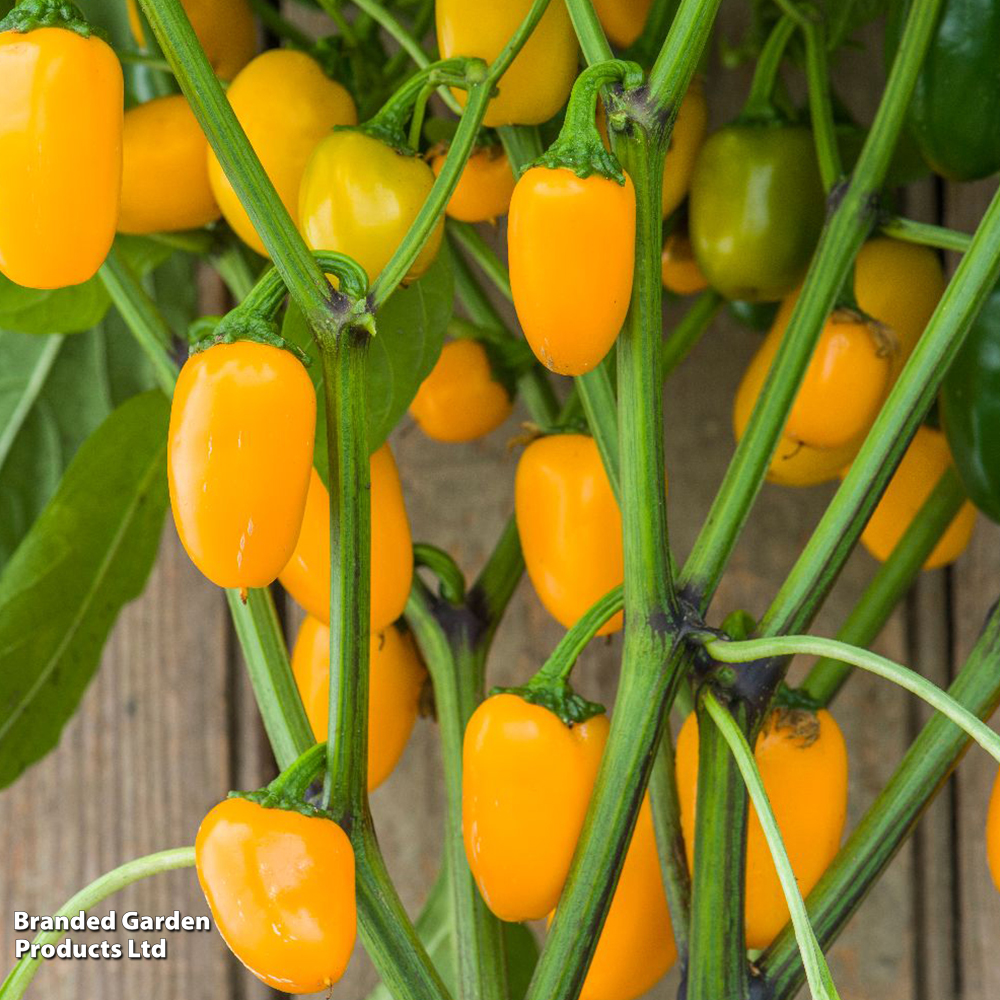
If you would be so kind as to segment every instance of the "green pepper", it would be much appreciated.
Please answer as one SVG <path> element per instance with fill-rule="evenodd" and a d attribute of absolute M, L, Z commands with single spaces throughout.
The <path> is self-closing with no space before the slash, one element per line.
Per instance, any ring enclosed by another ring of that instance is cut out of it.
<path fill-rule="evenodd" d="M 942 399 L 943 422 L 955 463 L 968 495 L 981 510 L 994 520 L 1000 522 L 1000 285 L 989 296 L 968 334 L 944 381 Z"/>
<path fill-rule="evenodd" d="M 945 0 L 937 29 L 919 75 L 909 110 L 909 127 L 925 159 L 935 172 L 950 180 L 971 180 L 986 177 L 1000 170 L 1000 5 L 994 0 Z M 886 36 L 888 53 L 893 54 L 910 0 L 902 0 L 893 5 Z"/>
<path fill-rule="evenodd" d="M 799 126 L 735 123 L 714 133 L 704 144 L 695 164 L 689 198 L 689 229 L 693 249 L 700 267 L 712 286 L 728 298 L 754 302 L 778 300 L 794 288 L 804 275 L 824 221 L 825 202 L 811 130 Z"/>

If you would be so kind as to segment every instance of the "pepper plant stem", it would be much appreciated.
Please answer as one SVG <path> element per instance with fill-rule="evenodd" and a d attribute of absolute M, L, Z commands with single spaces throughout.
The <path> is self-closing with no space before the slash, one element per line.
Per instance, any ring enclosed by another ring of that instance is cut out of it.
<path fill-rule="evenodd" d="M 177 377 L 177 367 L 167 350 L 174 337 L 162 314 L 147 293 L 129 266 L 112 247 L 99 272 L 101 280 L 131 333 L 151 363 L 158 383 L 168 397 L 172 396 Z"/>
<path fill-rule="evenodd" d="M 955 470 L 951 467 L 943 476 L 928 499 L 864 591 L 836 636 L 837 640 L 857 646 L 866 646 L 876 638 L 897 604 L 919 574 L 924 563 L 966 500 L 963 488 Z M 812 668 L 799 689 L 825 707 L 835 697 L 854 669 L 842 661 L 824 656 Z"/>
<path fill-rule="evenodd" d="M 883 218 L 879 227 L 883 234 L 902 241 L 963 253 L 969 249 L 973 237 L 966 233 L 944 227 L 912 220 L 897 216 Z"/>
<path fill-rule="evenodd" d="M 810 921 L 823 948 L 829 947 L 862 902 L 942 787 L 972 742 L 966 733 L 943 715 L 935 714 L 921 731 L 884 789 L 859 823 L 807 900 Z M 981 719 L 989 719 L 1000 702 L 1000 675 L 996 668 L 1000 652 L 1000 610 L 995 607 L 975 648 L 948 691 L 951 698 Z M 803 977 L 802 963 L 793 937 L 786 928 L 756 963 L 761 975 L 764 995 L 777 1000 L 789 1000 L 798 993 Z"/>
<path fill-rule="evenodd" d="M 324 794 L 328 809 L 346 828 L 366 811 L 367 798 L 369 629 L 370 585 L 370 469 L 367 430 L 367 400 L 366 371 L 369 334 L 365 331 L 347 327 L 334 342 L 321 344 L 327 422 L 331 544 L 330 635 L 330 693 L 326 788 Z"/>
<path fill-rule="evenodd" d="M 431 674 L 441 738 L 447 800 L 445 840 L 459 962 L 460 997 L 464 1000 L 505 1000 L 508 993 L 501 924 L 482 899 L 466 860 L 462 824 L 463 734 L 468 721 L 483 695 L 485 649 L 478 647 L 469 627 L 476 625 L 467 608 L 453 608 L 435 600 L 418 578 L 413 585 L 406 613 Z M 442 620 L 454 627 L 443 628 Z"/>
<path fill-rule="evenodd" d="M 132 860 L 102 875 L 68 900 L 53 916 L 72 917 L 95 906 L 122 889 L 142 879 L 165 872 L 192 867 L 196 864 L 194 846 L 162 851 Z M 34 976 L 39 970 L 42 959 L 25 956 L 18 961 L 0 987 L 0 1000 L 19 1000 L 24 994 Z M 66 932 L 47 931 L 36 935 L 34 945 L 55 944 Z"/>
<path fill-rule="evenodd" d="M 831 194 L 832 215 L 828 218 L 781 345 L 748 424 L 681 575 L 682 588 L 696 597 L 702 609 L 706 609 L 756 498 L 824 322 L 848 274 L 853 258 L 875 221 L 876 196 L 887 171 L 922 60 L 935 27 L 942 0 L 916 0 L 912 5 L 883 98 L 849 183 Z"/>
<path fill-rule="evenodd" d="M 243 131 L 194 33 L 180 0 L 140 0 L 140 5 L 168 61 L 181 88 L 243 206 L 289 290 L 313 329 L 336 335 L 337 325 L 330 308 L 332 287 L 307 248 Z"/>

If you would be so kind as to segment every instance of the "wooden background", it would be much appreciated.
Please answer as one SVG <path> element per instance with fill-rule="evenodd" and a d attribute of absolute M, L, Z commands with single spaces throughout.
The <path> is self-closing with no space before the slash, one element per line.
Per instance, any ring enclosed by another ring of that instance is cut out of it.
<path fill-rule="evenodd" d="M 0 796 L 0 968 L 13 962 L 13 910 L 49 914 L 95 876 L 135 856 L 192 842 L 200 817 L 232 787 L 256 787 L 273 776 L 274 767 L 248 688 L 223 597 L 192 568 L 168 523 L 159 561 L 144 595 L 123 612 L 104 655 L 102 668 L 56 750 Z M 995 953 L 1000 927 L 1000 898 L 988 878 L 984 845 L 986 803 L 996 767 L 984 753 L 974 750 L 831 952 L 834 977 L 844 1000 L 992 1000 L 1000 995 L 1000 967 Z M 515 457 L 506 448 L 524 414 L 520 411 L 486 441 L 460 447 L 431 443 L 406 419 L 393 437 L 416 539 L 447 547 L 471 575 L 482 563 L 511 508 Z M 672 543 L 680 557 L 689 549 L 731 454 L 730 404 L 741 373 L 758 342 L 758 336 L 721 317 L 670 384 L 665 395 Z M 877 648 L 945 684 L 972 646 L 987 610 L 1000 592 L 1000 529 L 981 520 L 970 550 L 952 569 L 924 575 L 877 643 Z M 32 989 L 49 1000 L 76 998 L 179 1000 L 250 1000 L 270 993 L 243 970 L 213 934 L 169 934 L 167 962 L 48 962 Z M 373 796 L 372 807 L 382 847 L 406 905 L 415 914 L 435 873 L 441 837 L 442 789 L 435 726 L 422 719 L 396 773 Z M 832 486 L 800 491 L 766 486 L 716 599 L 717 614 L 739 607 L 762 613 L 833 492 Z M 834 706 L 848 742 L 851 764 L 849 825 L 869 806 L 927 715 L 914 699 L 880 680 L 858 675 Z M 524 581 L 514 599 L 490 662 L 490 683 L 523 681 L 537 668 L 561 635 Z M 132 887 L 109 903 L 120 912 L 199 914 L 206 910 L 192 870 L 165 875 Z M 971 231 L 993 191 L 988 183 L 948 189 L 928 181 L 910 198 L 909 213 Z M 883 87 L 878 34 L 868 50 L 839 57 L 836 77 L 841 93 L 866 121 Z M 618 636 L 587 651 L 575 676 L 584 695 L 611 703 L 621 640 Z M 817 634 L 833 634 L 876 566 L 863 551 L 854 555 L 816 625 Z M 723 124 L 738 110 L 749 71 L 724 72 L 716 67 L 708 79 L 713 124 Z M 376 979 L 361 947 L 335 996 L 362 998 Z M 736 39 L 743 4 L 723 7 L 723 34 Z M 674 972 L 650 996 L 673 997 L 677 980 Z M 290 639 L 300 615 L 287 608 Z"/>

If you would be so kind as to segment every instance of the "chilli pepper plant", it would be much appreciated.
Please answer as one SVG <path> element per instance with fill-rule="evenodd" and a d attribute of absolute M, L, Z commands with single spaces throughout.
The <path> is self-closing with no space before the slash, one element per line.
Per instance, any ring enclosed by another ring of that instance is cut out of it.
<path fill-rule="evenodd" d="M 129 861 L 66 904 L 85 909 L 137 878 L 194 865 L 222 940 L 254 976 L 287 993 L 336 989 L 358 935 L 395 1000 L 634 1000 L 679 963 L 686 1000 L 786 1000 L 804 984 L 823 1000 L 837 996 L 824 954 L 973 740 L 1000 761 L 1000 739 L 984 724 L 1000 700 L 1000 611 L 995 610 L 949 691 L 867 649 L 919 572 L 953 562 L 969 542 L 977 510 L 1000 517 L 1000 197 L 969 235 L 899 217 L 897 160 L 910 132 L 930 169 L 950 179 L 982 178 L 1000 169 L 999 13 L 992 0 L 897 0 L 893 3 L 757 0 L 749 34 L 728 55 L 756 62 L 742 111 L 708 131 L 709 53 L 721 0 L 319 0 L 307 21 L 266 2 L 186 0 L 21 1 L 0 22 L 0 349 L 15 396 L 0 430 L 0 781 L 7 785 L 54 746 L 95 670 L 114 618 L 148 578 L 167 505 L 190 560 L 226 595 L 279 775 L 266 789 L 232 793 L 207 814 L 192 846 Z M 471 442 L 501 427 L 520 401 L 529 417 L 510 488 L 511 519 L 471 583 L 446 551 L 413 539 L 389 433 L 406 418 L 439 443 Z M 735 452 L 689 553 L 671 549 L 665 462 L 662 387 L 725 304 L 763 334 L 732 401 Z M 447 796 L 440 876 L 427 908 L 450 912 L 449 962 L 431 960 L 424 917 L 411 921 L 387 875 L 367 799 L 393 769 L 432 690 Z M 900 685 L 936 711 L 846 843 L 847 749 L 829 705 L 856 666 Z M 765 479 L 785 486 L 840 485 L 761 618 L 712 602 Z M 547 661 L 515 688 L 489 688 L 489 649 L 523 573 L 565 634 Z M 871 123 L 850 122 L 827 72 L 832 53 L 888 5 L 886 85 Z M 805 634 L 857 541 L 882 564 L 835 640 Z M 594 638 L 623 633 L 615 704 L 587 702 L 570 684 L 576 658 Z M 23 424 L 58 370 L 61 444 L 17 450 Z M 218 272 L 231 302 L 224 316 L 200 316 L 190 294 L 196 269 Z M 118 358 L 114 384 L 96 405 L 74 343 Z M 289 655 L 270 588 L 280 585 L 309 613 Z M 994 793 L 987 829 L 989 864 L 1000 885 L 1000 793 Z M 0 1000 L 21 997 L 38 966 L 26 956 L 0 987 Z M 672 300 L 694 296 L 678 324 L 663 324 L 664 286 Z M 785 682 L 797 654 L 819 657 L 797 690 Z M 519 922 L 547 919 L 540 951 Z M 785 80 L 798 69 L 808 84 L 801 107 Z M 947 281 L 940 251 L 959 253 Z"/>

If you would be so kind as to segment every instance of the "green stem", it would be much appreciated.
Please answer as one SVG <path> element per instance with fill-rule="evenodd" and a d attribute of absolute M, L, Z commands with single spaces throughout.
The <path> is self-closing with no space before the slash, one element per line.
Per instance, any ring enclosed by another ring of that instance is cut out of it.
<path fill-rule="evenodd" d="M 116 54 L 122 63 L 128 65 L 138 65 L 166 73 L 172 73 L 171 67 L 165 59 L 153 56 L 140 52 L 135 52 L 116 49 Z"/>
<path fill-rule="evenodd" d="M 808 901 L 809 916 L 821 944 L 828 948 L 852 916 L 940 790 L 970 744 L 967 734 L 941 714 L 935 714 L 921 731 L 893 775 L 812 892 Z M 977 645 L 949 690 L 950 697 L 981 719 L 989 719 L 1000 702 L 1000 674 L 995 667 L 1000 656 L 1000 610 L 994 609 Z M 778 1000 L 791 1000 L 799 991 L 803 972 L 794 937 L 785 929 L 756 963 L 761 974 L 763 995 Z"/>
<path fill-rule="evenodd" d="M 565 0 L 585 60 L 590 65 L 612 59 L 613 53 L 593 6 L 591 0 Z"/>
<path fill-rule="evenodd" d="M 721 729 L 708 718 L 707 699 L 701 699 L 697 706 L 699 738 L 695 820 L 695 836 L 690 937 L 690 955 L 687 972 L 686 1000 L 744 1000 L 750 995 L 745 940 L 745 866 L 748 805 L 746 790 Z M 740 715 L 732 724 L 748 729 L 747 713 L 744 706 L 736 702 L 732 710 Z"/>
<path fill-rule="evenodd" d="M 906 109 L 943 0 L 916 0 L 911 8 L 883 98 L 851 178 L 824 229 L 801 292 L 764 387 L 684 569 L 680 584 L 698 597 L 703 611 L 708 605 L 765 478 L 766 472 L 825 320 L 849 274 L 853 258 L 875 220 L 876 195 L 885 176 L 906 113 Z"/>
<path fill-rule="evenodd" d="M 591 371 L 573 379 L 591 432 L 596 442 L 610 483 L 616 498 L 621 506 L 620 465 L 620 444 L 618 432 L 617 404 L 608 369 L 614 360 L 609 356 Z"/>
<path fill-rule="evenodd" d="M 420 69 L 426 68 L 431 61 L 419 42 L 389 10 L 375 0 L 353 0 L 354 5 L 367 14 L 387 32 Z M 462 112 L 461 105 L 447 87 L 439 87 L 437 92 L 446 105 L 459 116 Z"/>
<path fill-rule="evenodd" d="M 530 683 L 557 680 L 562 681 L 568 678 L 578 658 L 589 643 L 606 623 L 623 608 L 623 587 L 617 586 L 596 602 L 581 617 L 565 634 L 544 664 Z"/>
<path fill-rule="evenodd" d="M 478 612 L 485 623 L 484 633 L 480 641 L 488 645 L 495 632 L 524 572 L 524 561 L 515 518 L 512 516 L 506 523 L 501 535 L 490 556 L 470 591 L 467 603 Z"/>
<path fill-rule="evenodd" d="M 714 290 L 708 289 L 700 294 L 684 315 L 665 342 L 661 360 L 661 381 L 665 381 L 685 359 L 709 327 L 716 316 L 723 306 L 725 300 Z"/>
<path fill-rule="evenodd" d="M 984 749 L 1000 763 L 1000 736 L 942 689 L 911 669 L 872 652 L 832 639 L 809 636 L 779 636 L 779 637 L 734 641 L 716 639 L 705 643 L 705 650 L 720 663 L 745 663 L 779 657 L 798 655 L 811 655 L 834 658 L 861 668 L 894 683 L 919 697 L 964 730 Z"/>
<path fill-rule="evenodd" d="M 811 7 L 807 9 L 800 8 L 793 0 L 777 0 L 778 6 L 792 19 L 802 31 L 806 47 L 806 68 L 811 122 L 823 186 L 828 193 L 844 173 L 834 124 L 826 41 L 823 16 Z"/>
<path fill-rule="evenodd" d="M 712 31 L 721 0 L 682 0 L 677 9 L 662 47 L 648 76 L 648 87 L 657 105 L 670 111 L 672 117 L 676 115 Z"/>
<path fill-rule="evenodd" d="M 660 740 L 649 781 L 649 793 L 661 871 L 676 944 L 682 964 L 686 965 L 690 947 L 689 931 L 691 916 L 691 885 L 680 818 L 680 808 L 677 788 L 675 762 L 668 722 Z"/>
<path fill-rule="evenodd" d="M 313 330 L 337 335 L 337 321 L 331 306 L 331 285 L 310 253 L 245 135 L 195 35 L 180 0 L 139 0 L 143 11 L 200 125 L 242 204 L 291 294 L 301 308 Z"/>
<path fill-rule="evenodd" d="M 413 548 L 414 566 L 429 568 L 437 577 L 440 582 L 441 597 L 453 605 L 461 605 L 465 599 L 465 579 L 460 569 L 449 554 L 435 546 L 424 543 L 414 543 Z"/>
<path fill-rule="evenodd" d="M 314 737 L 291 669 L 287 649 L 270 591 L 266 589 L 251 589 L 244 604 L 238 590 L 229 589 L 226 594 L 234 625 L 241 647 L 251 683 L 269 741 L 280 769 L 284 770 L 315 743 Z"/>
<path fill-rule="evenodd" d="M 513 301 L 510 284 L 509 274 L 506 267 L 494 251 L 487 243 L 477 228 L 470 224 L 449 219 L 445 225 L 453 243 L 458 245 L 472 260 L 509 303 Z"/>
<path fill-rule="evenodd" d="M 340 9 L 340 0 L 317 0 L 318 5 L 334 23 L 339 33 L 350 47 L 357 43 L 357 35 L 352 25 Z"/>
<path fill-rule="evenodd" d="M 771 31 L 757 61 L 749 93 L 740 116 L 740 120 L 757 121 L 773 120 L 776 114 L 772 100 L 785 50 L 796 28 L 796 22 L 786 14 L 780 18 Z"/>
<path fill-rule="evenodd" d="M 158 383 L 168 397 L 172 396 L 177 377 L 177 366 L 167 350 L 174 337 L 164 317 L 127 264 L 113 246 L 99 272 L 101 280 L 119 313 L 135 339 L 152 365 Z"/>
<path fill-rule="evenodd" d="M 932 403 L 941 382 L 979 310 L 1000 276 L 1000 191 L 994 197 L 977 230 L 969 251 L 963 258 L 911 356 L 891 392 L 851 468 L 762 621 L 760 630 L 765 636 L 799 630 L 808 623 L 842 567 L 918 425 Z"/>
<path fill-rule="evenodd" d="M 88 911 L 104 900 L 137 881 L 165 872 L 192 867 L 195 863 L 194 847 L 184 847 L 154 853 L 131 861 L 102 875 L 69 899 L 53 916 L 74 917 L 82 911 Z M 38 970 L 42 959 L 25 956 L 18 961 L 0 987 L 0 1000 L 20 1000 Z M 47 931 L 36 935 L 33 945 L 56 944 L 66 933 L 60 931 Z"/>
<path fill-rule="evenodd" d="M 477 624 L 467 609 L 449 609 L 434 600 L 418 579 L 412 589 L 405 613 L 431 673 L 440 732 L 447 801 L 445 833 L 459 961 L 460 997 L 464 1000 L 503 1000 L 508 996 L 501 923 L 490 913 L 478 890 L 465 855 L 462 824 L 462 745 L 465 726 L 482 697 L 485 650 L 477 650 L 473 634 Z M 448 627 L 444 628 L 438 615 L 446 616 Z"/>
<path fill-rule="evenodd" d="M 707 712 L 727 743 L 740 771 L 764 834 L 789 911 L 792 924 L 812 997 L 816 1000 L 836 1000 L 838 995 L 826 962 L 810 923 L 799 887 L 752 751 L 746 737 L 731 715 L 723 707 L 709 690 L 704 699 Z"/>
<path fill-rule="evenodd" d="M 903 241 L 961 253 L 965 253 L 972 245 L 972 236 L 966 233 L 940 226 L 919 222 L 901 217 L 886 217 L 880 223 L 880 229 L 884 235 Z"/>
<path fill-rule="evenodd" d="M 337 821 L 348 824 L 367 812 L 368 703 L 370 574 L 370 469 L 367 433 L 367 402 L 366 375 L 369 335 L 364 331 L 349 328 L 334 343 L 321 345 L 327 420 L 331 547 L 330 638 L 330 701 L 325 799 Z"/>
<path fill-rule="evenodd" d="M 538 159 L 544 151 L 538 126 L 501 126 L 497 130 L 516 177 L 518 177 L 526 165 Z"/>
<path fill-rule="evenodd" d="M 866 646 L 876 638 L 899 601 L 905 594 L 921 571 L 926 560 L 967 499 L 956 471 L 950 468 L 943 476 L 886 561 L 882 564 L 836 635 L 838 640 L 857 646 Z M 829 705 L 853 671 L 849 665 L 835 659 L 823 658 L 812 667 L 800 689 L 822 705 Z"/>

